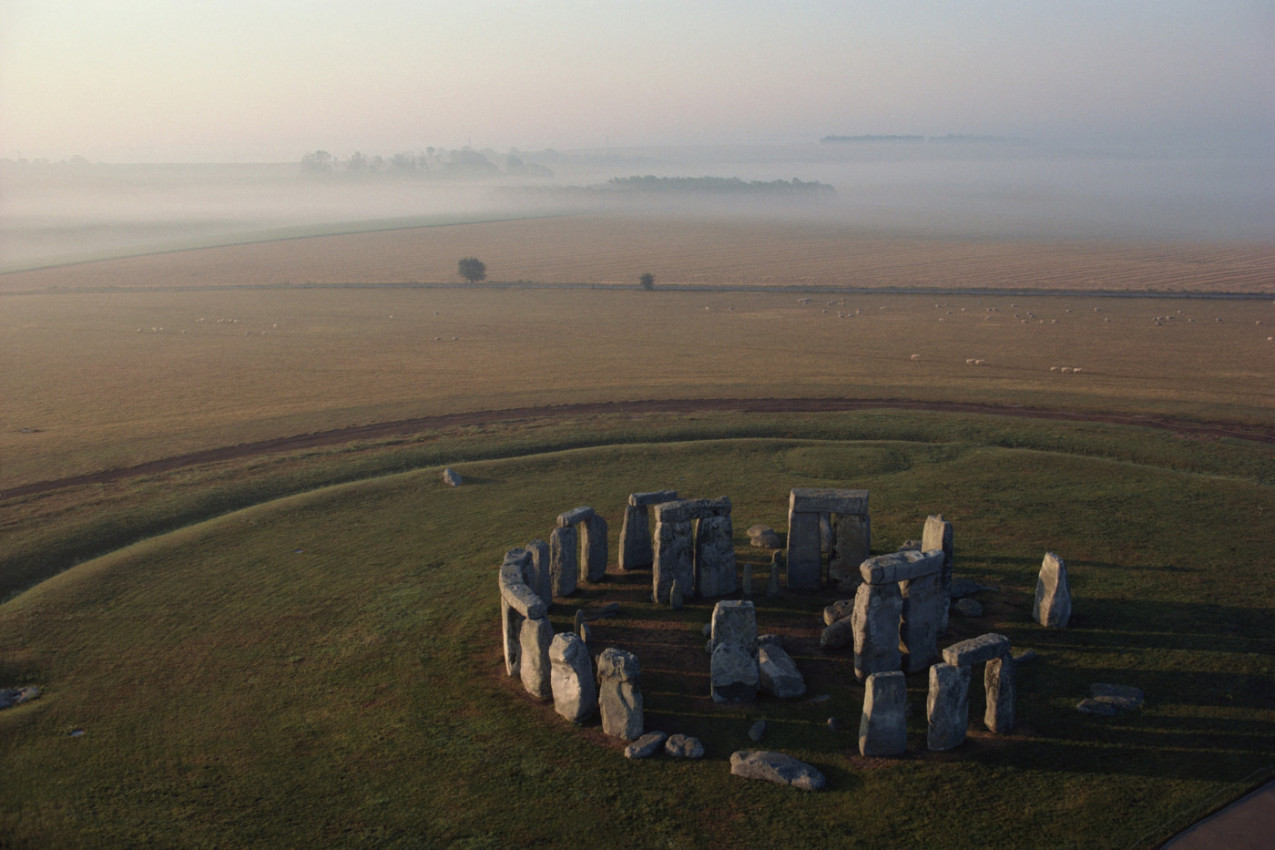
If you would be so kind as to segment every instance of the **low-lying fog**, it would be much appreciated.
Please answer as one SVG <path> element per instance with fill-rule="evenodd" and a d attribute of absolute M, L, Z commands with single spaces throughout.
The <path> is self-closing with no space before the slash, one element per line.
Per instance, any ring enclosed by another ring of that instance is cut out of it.
<path fill-rule="evenodd" d="M 1275 157 L 1265 152 L 1211 156 L 1198 154 L 1054 149 L 1027 142 L 993 141 L 859 141 L 780 148 L 709 148 L 551 152 L 481 152 L 494 168 L 441 176 L 437 166 L 426 176 L 393 171 L 389 162 L 354 173 L 347 170 L 348 154 L 337 158 L 332 171 L 303 170 L 300 153 L 295 163 L 259 165 L 103 165 L 84 163 L 0 162 L 0 271 L 98 257 L 328 231 L 565 211 L 621 208 L 673 210 L 682 213 L 827 217 L 877 232 L 962 237 L 1149 239 L 1154 240 L 1275 240 Z M 609 179 L 636 176 L 739 178 L 746 182 L 788 180 L 829 183 L 837 193 L 831 198 L 796 200 L 766 194 L 705 198 L 689 191 L 615 199 L 616 191 L 563 190 L 567 187 L 604 186 Z M 446 161 L 446 152 L 434 152 L 434 162 Z"/>

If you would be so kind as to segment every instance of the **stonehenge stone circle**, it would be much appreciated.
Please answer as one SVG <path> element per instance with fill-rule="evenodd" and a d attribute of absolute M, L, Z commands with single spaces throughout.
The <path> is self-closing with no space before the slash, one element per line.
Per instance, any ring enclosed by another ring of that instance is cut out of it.
<path fill-rule="evenodd" d="M 732 775 L 748 778 L 768 781 L 804 790 L 819 790 L 825 787 L 826 780 L 823 774 L 812 766 L 785 754 L 771 751 L 740 750 L 732 754 L 730 760 Z"/>
<path fill-rule="evenodd" d="M 1040 568 L 1033 607 L 1033 619 L 1042 626 L 1054 628 L 1064 628 L 1068 625 L 1072 607 L 1066 567 L 1062 559 L 1054 553 L 1047 551 Z"/>
<path fill-rule="evenodd" d="M 597 660 L 598 706 L 603 730 L 605 734 L 627 740 L 636 740 L 643 734 L 644 728 L 640 665 L 635 655 L 626 651 L 614 648 L 606 648 L 600 653 Z"/>
<path fill-rule="evenodd" d="M 549 657 L 551 665 L 551 689 L 555 710 L 558 714 L 575 723 L 581 723 L 593 714 L 597 706 L 597 697 L 592 667 L 585 644 L 574 633 L 561 633 L 554 636 L 549 649 Z"/>
<path fill-rule="evenodd" d="M 829 580 L 847 592 L 859 584 L 857 567 L 870 553 L 870 522 L 868 512 L 868 490 L 795 488 L 790 491 L 787 565 L 788 585 L 790 589 L 810 589 L 818 587 L 822 582 L 824 550 L 829 549 Z M 832 546 L 825 547 L 821 528 L 829 528 Z"/>
<path fill-rule="evenodd" d="M 865 694 L 859 730 L 859 748 L 862 756 L 893 756 L 903 754 L 906 750 L 906 710 L 907 702 L 906 679 L 901 670 L 869 674 L 865 684 Z"/>
<path fill-rule="evenodd" d="M 967 666 L 957 667 L 942 662 L 930 667 L 927 712 L 928 725 L 927 740 L 928 749 L 938 751 L 953 749 L 964 742 L 969 719 L 968 700 L 968 690 L 971 679 L 971 668 Z"/>
<path fill-rule="evenodd" d="M 655 560 L 651 538 L 649 506 L 677 500 L 677 492 L 673 490 L 657 491 L 631 494 L 627 503 L 621 529 L 619 552 L 619 568 L 624 571 L 651 568 Z"/>

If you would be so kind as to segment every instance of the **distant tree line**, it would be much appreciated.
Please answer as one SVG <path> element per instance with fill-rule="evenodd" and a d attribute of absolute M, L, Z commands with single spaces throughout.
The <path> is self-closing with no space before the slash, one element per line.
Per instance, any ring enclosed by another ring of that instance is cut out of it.
<path fill-rule="evenodd" d="M 430 147 L 423 153 L 399 153 L 387 158 L 380 155 L 367 155 L 357 150 L 343 161 L 325 150 L 318 150 L 304 154 L 299 164 L 304 172 L 319 175 L 341 174 L 351 176 L 387 175 L 401 177 L 421 177 L 451 179 L 477 178 L 500 175 L 524 177 L 551 177 L 553 171 L 542 165 L 526 160 L 516 152 L 501 154 L 491 151 L 478 151 L 467 148 L 450 150 Z"/>
<path fill-rule="evenodd" d="M 808 197 L 835 196 L 835 189 L 830 185 L 815 181 L 806 182 L 795 178 L 791 181 L 779 180 L 767 182 L 761 181 L 745 181 L 739 178 L 705 177 L 686 178 L 682 177 L 657 177 L 649 175 L 623 178 L 612 178 L 607 185 L 616 190 L 655 193 L 688 193 L 772 195 Z"/>

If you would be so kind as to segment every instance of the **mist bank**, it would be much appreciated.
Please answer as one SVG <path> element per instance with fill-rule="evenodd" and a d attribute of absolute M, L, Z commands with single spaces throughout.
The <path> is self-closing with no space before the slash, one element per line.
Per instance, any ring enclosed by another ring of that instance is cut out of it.
<path fill-rule="evenodd" d="M 693 213 L 701 203 L 706 214 L 834 221 L 882 234 L 967 238 L 1252 241 L 1275 241 L 1275 154 L 1258 153 L 1217 156 L 1204 153 L 947 141 L 941 144 L 868 142 L 795 146 L 607 149 L 476 154 L 503 167 L 434 174 L 429 178 L 392 172 L 324 174 L 305 169 L 300 162 L 257 164 L 165 165 L 0 162 L 0 271 L 86 259 L 301 235 L 569 213 L 603 214 L 612 210 Z M 696 192 L 598 192 L 579 189 L 647 178 L 664 187 L 700 183 L 826 185 L 817 203 L 795 203 L 774 193 L 695 198 Z M 523 166 L 510 174 L 510 158 Z"/>

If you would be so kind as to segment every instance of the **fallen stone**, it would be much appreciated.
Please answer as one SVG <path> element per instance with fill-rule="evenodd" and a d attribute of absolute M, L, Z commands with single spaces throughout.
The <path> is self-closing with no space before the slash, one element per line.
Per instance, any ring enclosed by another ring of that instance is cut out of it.
<path fill-rule="evenodd" d="M 632 653 L 614 648 L 607 648 L 600 653 L 597 660 L 598 706 L 604 734 L 627 740 L 633 740 L 642 736 L 644 724 L 640 666 L 636 657 Z"/>
<path fill-rule="evenodd" d="M 966 666 L 986 662 L 1008 654 L 1012 646 L 1008 637 L 994 633 L 989 633 L 957 643 L 944 649 L 942 655 L 945 662 L 954 666 Z"/>
<path fill-rule="evenodd" d="M 862 756 L 894 756 L 903 754 L 906 750 L 906 705 L 907 701 L 906 680 L 902 671 L 896 670 L 888 672 L 875 673 L 868 676 L 865 683 L 865 694 L 859 730 L 859 748 Z"/>
<path fill-rule="evenodd" d="M 794 661 L 782 647 L 770 643 L 760 645 L 758 649 L 758 663 L 761 688 L 777 698 L 788 699 L 804 695 L 806 688 L 803 678 Z"/>
<path fill-rule="evenodd" d="M 1141 707 L 1144 701 L 1144 695 L 1141 689 L 1131 686 L 1101 683 L 1095 683 L 1090 685 L 1090 698 L 1108 703 L 1122 710 L 1135 710 Z"/>
<path fill-rule="evenodd" d="M 461 476 L 451 468 L 445 468 L 442 474 L 442 480 L 448 485 L 454 487 L 460 486 L 464 481 Z"/>
<path fill-rule="evenodd" d="M 758 524 L 750 527 L 747 531 L 749 539 L 750 545 L 757 548 L 779 548 L 781 544 L 780 538 L 773 528 L 767 525 Z"/>
<path fill-rule="evenodd" d="M 839 600 L 824 608 L 823 613 L 824 624 L 829 626 L 838 621 L 848 618 L 853 613 L 854 605 L 854 598 Z"/>
<path fill-rule="evenodd" d="M 575 723 L 581 723 L 593 714 L 597 704 L 596 689 L 591 664 L 585 644 L 577 635 L 569 633 L 556 634 L 550 644 L 549 655 L 551 666 L 551 689 L 556 713 Z"/>
<path fill-rule="evenodd" d="M 812 766 L 785 754 L 769 751 L 745 751 L 734 752 L 730 757 L 731 771 L 732 775 L 753 779 L 763 780 L 804 790 L 819 790 L 825 787 L 826 779 L 822 773 Z"/>
<path fill-rule="evenodd" d="M 808 704 L 818 704 L 830 701 L 832 698 L 830 694 L 820 694 L 810 698 L 805 701 Z"/>
<path fill-rule="evenodd" d="M 839 649 L 854 645 L 855 638 L 854 621 L 853 617 L 847 617 L 833 623 L 825 628 L 821 634 L 820 645 L 822 649 Z"/>
<path fill-rule="evenodd" d="M 765 719 L 760 719 L 753 723 L 748 732 L 748 736 L 753 742 L 758 743 L 764 738 L 767 726 Z"/>
<path fill-rule="evenodd" d="M 911 539 L 905 541 L 895 550 L 900 553 L 909 551 L 922 552 L 922 541 Z"/>
<path fill-rule="evenodd" d="M 1115 705 L 1109 702 L 1090 698 L 1086 698 L 1079 703 L 1076 707 L 1079 712 L 1090 715 L 1101 716 L 1115 716 L 1120 711 Z"/>
<path fill-rule="evenodd" d="M 698 759 L 703 757 L 705 753 L 702 743 L 696 738 L 681 734 L 675 734 L 668 737 L 664 745 L 664 749 L 667 755 L 677 758 Z"/>
<path fill-rule="evenodd" d="M 4 709 L 36 699 L 40 696 L 40 688 L 33 685 L 24 687 L 0 689 L 0 709 Z"/>
<path fill-rule="evenodd" d="M 962 598 L 952 605 L 952 609 L 964 617 L 969 618 L 974 618 L 982 616 L 983 612 L 983 607 L 977 600 L 970 598 Z"/>
<path fill-rule="evenodd" d="M 644 734 L 625 748 L 624 753 L 625 757 L 631 759 L 642 759 L 653 755 L 663 747 L 668 737 L 666 733 L 657 731 Z"/>
<path fill-rule="evenodd" d="M 1033 607 L 1033 619 L 1042 626 L 1053 628 L 1065 628 L 1068 624 L 1071 614 L 1072 606 L 1066 567 L 1062 559 L 1054 553 L 1046 552 L 1038 576 Z"/>

